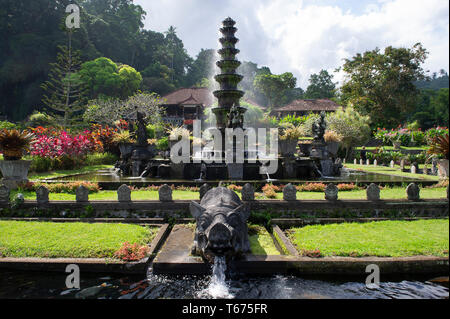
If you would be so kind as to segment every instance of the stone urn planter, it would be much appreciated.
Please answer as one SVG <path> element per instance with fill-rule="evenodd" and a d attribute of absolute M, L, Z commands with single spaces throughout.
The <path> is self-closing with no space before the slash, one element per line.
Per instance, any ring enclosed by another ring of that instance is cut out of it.
<path fill-rule="evenodd" d="M 331 155 L 336 156 L 339 148 L 340 144 L 339 142 L 327 142 L 327 150 Z"/>
<path fill-rule="evenodd" d="M 445 159 L 442 159 L 438 160 L 438 176 L 441 178 L 448 178 L 449 176 L 449 160 Z"/>
<path fill-rule="evenodd" d="M 282 157 L 293 157 L 296 152 L 296 148 L 298 143 L 298 140 L 292 140 L 286 139 L 288 140 L 281 140 L 280 138 L 279 143 L 279 151 Z"/>
<path fill-rule="evenodd" d="M 20 184 L 28 182 L 27 175 L 28 177 L 28 171 L 32 161 L 30 160 L 2 160 L 0 163 L 0 169 L 2 173 L 3 177 L 2 182 L 4 185 L 10 189 L 17 189 Z"/>

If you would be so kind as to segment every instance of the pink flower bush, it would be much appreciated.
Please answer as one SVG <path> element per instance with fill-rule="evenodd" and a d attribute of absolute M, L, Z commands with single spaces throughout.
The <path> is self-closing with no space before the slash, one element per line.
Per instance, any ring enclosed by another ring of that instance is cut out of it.
<path fill-rule="evenodd" d="M 63 156 L 74 157 L 82 157 L 88 154 L 95 146 L 89 138 L 85 135 L 81 134 L 73 136 L 62 130 L 58 136 L 40 135 L 31 148 L 31 155 L 39 156 L 42 157 L 55 158 Z"/>

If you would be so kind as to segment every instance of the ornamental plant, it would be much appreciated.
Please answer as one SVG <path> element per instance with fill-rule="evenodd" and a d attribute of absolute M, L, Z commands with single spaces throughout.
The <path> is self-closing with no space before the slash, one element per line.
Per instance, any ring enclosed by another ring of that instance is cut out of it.
<path fill-rule="evenodd" d="M 279 130 L 280 132 L 279 139 L 282 140 L 297 140 L 301 137 L 306 135 L 305 131 L 304 130 L 301 126 L 294 126 L 293 124 L 289 123 L 283 123 Z"/>
<path fill-rule="evenodd" d="M 31 147 L 31 155 L 44 157 L 55 158 L 65 156 L 71 158 L 84 157 L 95 148 L 91 141 L 86 135 L 82 134 L 75 135 L 73 136 L 62 130 L 57 137 L 53 136 L 42 135 L 38 137 Z"/>
<path fill-rule="evenodd" d="M 21 160 L 24 151 L 29 151 L 30 147 L 34 141 L 35 137 L 32 133 L 26 131 L 22 131 L 14 129 L 9 130 L 7 129 L 2 129 L 0 132 L 0 150 L 2 151 L 5 160 Z"/>
<path fill-rule="evenodd" d="M 329 143 L 330 142 L 338 142 L 338 143 L 342 141 L 342 136 L 336 132 L 331 130 L 327 130 L 324 135 L 324 138 L 325 142 Z"/>
<path fill-rule="evenodd" d="M 190 139 L 190 132 L 189 130 L 182 127 L 173 127 L 169 129 L 169 140 L 174 141 L 180 140 L 180 137 L 186 139 Z"/>
<path fill-rule="evenodd" d="M 449 134 L 447 134 L 443 136 L 436 136 L 432 141 L 430 147 L 428 151 L 428 154 L 432 156 L 449 160 Z"/>
<path fill-rule="evenodd" d="M 135 143 L 136 141 L 132 136 L 129 131 L 118 131 L 120 132 L 116 132 L 112 138 L 112 142 L 116 144 L 122 144 Z"/>
<path fill-rule="evenodd" d="M 144 258 L 148 255 L 150 248 L 146 245 L 139 245 L 138 243 L 130 244 L 129 242 L 125 242 L 120 249 L 119 249 L 114 253 L 114 257 L 124 261 L 138 261 Z"/>

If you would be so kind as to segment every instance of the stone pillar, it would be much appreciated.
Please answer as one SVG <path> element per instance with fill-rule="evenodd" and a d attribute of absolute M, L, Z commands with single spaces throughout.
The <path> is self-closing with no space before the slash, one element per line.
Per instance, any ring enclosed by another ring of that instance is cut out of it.
<path fill-rule="evenodd" d="M 200 199 L 201 200 L 204 196 L 211 188 L 212 187 L 208 184 L 206 183 L 201 186 L 199 191 Z"/>
<path fill-rule="evenodd" d="M 76 191 L 76 201 L 79 202 L 88 202 L 89 200 L 89 190 L 87 187 L 83 186 L 79 186 Z"/>
<path fill-rule="evenodd" d="M 124 184 L 120 186 L 117 191 L 118 197 L 118 201 L 121 202 L 131 202 L 131 189 L 126 185 Z"/>
<path fill-rule="evenodd" d="M 438 165 L 437 167 L 438 160 L 435 158 L 433 158 L 432 161 L 432 175 L 438 175 Z"/>
<path fill-rule="evenodd" d="M 362 159 L 360 159 L 360 165 L 364 165 L 364 163 Z"/>
<path fill-rule="evenodd" d="M 395 163 L 392 159 L 390 163 L 390 168 L 395 168 Z"/>
<path fill-rule="evenodd" d="M 284 187 L 283 190 L 283 200 L 288 201 L 296 201 L 297 198 L 296 197 L 297 189 L 290 183 Z"/>
<path fill-rule="evenodd" d="M 357 165 L 357 159 L 355 157 L 354 161 L 354 165 Z"/>
<path fill-rule="evenodd" d="M 378 161 L 375 159 L 373 163 L 374 166 L 377 166 L 378 165 Z"/>
<path fill-rule="evenodd" d="M 331 183 L 327 185 L 327 186 L 325 189 L 325 199 L 330 201 L 334 201 L 338 200 L 338 190 L 337 186 Z"/>
<path fill-rule="evenodd" d="M 428 175 L 428 167 L 425 163 L 422 170 L 424 175 Z"/>
<path fill-rule="evenodd" d="M 380 200 L 380 189 L 378 185 L 373 183 L 371 183 L 366 190 L 367 200 L 372 201 L 376 201 Z"/>
<path fill-rule="evenodd" d="M 37 202 L 39 205 L 43 204 L 47 204 L 49 201 L 49 190 L 44 186 L 40 186 L 36 191 L 36 198 Z"/>
<path fill-rule="evenodd" d="M 405 166 L 405 161 L 403 158 L 400 162 L 400 167 L 401 171 L 403 171 Z"/>
<path fill-rule="evenodd" d="M 412 165 L 410 169 L 411 174 L 417 174 L 417 169 L 415 165 Z"/>
<path fill-rule="evenodd" d="M 366 161 L 366 165 L 369 166 L 370 165 L 370 161 L 368 158 Z"/>
<path fill-rule="evenodd" d="M 4 185 L 1 185 L 0 188 L 0 204 L 9 204 L 10 200 L 10 189 Z"/>
<path fill-rule="evenodd" d="M 413 183 L 409 184 L 406 190 L 408 200 L 415 201 L 421 200 L 420 199 L 420 189 L 417 184 Z"/>
<path fill-rule="evenodd" d="M 254 189 L 252 185 L 248 183 L 246 183 L 242 189 L 241 194 L 242 200 L 245 201 L 254 201 L 255 199 Z"/>
<path fill-rule="evenodd" d="M 164 202 L 168 202 L 172 201 L 172 190 L 169 185 L 165 184 L 159 188 L 159 201 Z"/>

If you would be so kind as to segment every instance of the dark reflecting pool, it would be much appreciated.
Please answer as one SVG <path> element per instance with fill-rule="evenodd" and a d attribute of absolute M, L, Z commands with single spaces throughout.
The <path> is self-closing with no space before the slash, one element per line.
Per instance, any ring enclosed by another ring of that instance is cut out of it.
<path fill-rule="evenodd" d="M 281 183 L 285 183 L 294 182 L 298 183 L 302 182 L 321 181 L 329 181 L 347 183 L 369 183 L 373 182 L 382 183 L 405 183 L 417 181 L 422 182 L 424 181 L 406 177 L 405 177 L 382 174 L 349 170 L 343 170 L 341 176 L 337 177 L 312 178 L 308 179 L 281 179 L 276 182 Z M 122 182 L 135 183 L 143 183 L 148 184 L 166 182 L 190 184 L 195 182 L 194 180 L 172 179 L 150 178 L 132 177 L 122 176 L 112 170 L 100 170 L 95 172 L 75 175 L 51 179 L 49 180 L 68 181 L 80 181 L 103 182 L 105 183 L 110 182 L 118 183 Z M 246 182 L 263 182 L 266 180 L 262 179 L 257 181 L 245 181 Z M 208 182 L 220 182 L 218 181 L 208 180 Z M 235 181 L 235 183 L 244 182 L 244 181 Z"/>
<path fill-rule="evenodd" d="M 420 279 L 411 279 L 385 282 L 381 282 L 379 289 L 367 289 L 363 281 L 339 281 L 315 279 L 307 279 L 291 276 L 254 277 L 248 278 L 237 275 L 228 275 L 225 283 L 227 287 L 219 287 L 215 285 L 210 285 L 211 276 L 156 276 L 150 275 L 146 278 L 118 276 L 81 275 L 81 290 L 67 289 L 65 285 L 65 274 L 39 273 L 33 272 L 3 271 L 0 277 L 0 298 L 43 298 L 47 299 L 62 298 L 133 299 L 151 299 L 164 298 L 173 299 L 196 298 L 214 298 L 212 297 L 243 299 L 303 299 L 322 298 L 345 299 L 403 299 L 407 298 L 418 299 L 440 299 L 450 297 L 448 288 Z"/>

